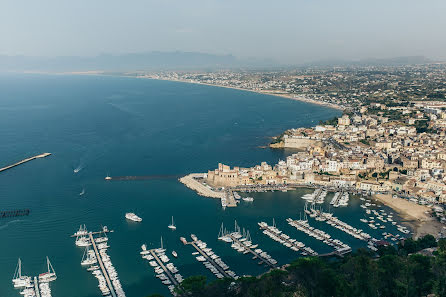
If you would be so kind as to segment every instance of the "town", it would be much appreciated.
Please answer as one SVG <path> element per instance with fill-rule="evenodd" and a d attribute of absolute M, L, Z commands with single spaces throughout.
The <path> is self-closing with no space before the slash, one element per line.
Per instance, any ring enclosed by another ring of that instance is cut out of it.
<path fill-rule="evenodd" d="M 220 86 L 246 90 L 285 97 L 292 99 L 344 109 L 353 108 L 374 102 L 378 102 L 387 106 L 396 106 L 414 100 L 445 100 L 446 86 L 444 79 L 446 72 L 446 65 L 442 63 L 431 63 L 429 64 L 397 65 L 392 66 L 386 65 L 354 65 L 330 67 L 318 66 L 313 66 L 272 70 L 233 70 L 209 72 L 175 71 L 125 73 L 128 75 L 146 78 L 179 81 Z"/>
<path fill-rule="evenodd" d="M 290 186 L 322 187 L 334 190 L 341 189 L 363 195 L 370 195 L 395 208 L 405 208 L 408 215 L 420 219 L 416 212 L 429 213 L 439 222 L 446 223 L 443 207 L 446 201 L 446 150 L 445 146 L 446 126 L 446 115 L 445 86 L 441 79 L 446 70 L 444 64 L 418 66 L 361 68 L 352 70 L 320 71 L 311 76 L 317 78 L 319 87 L 309 86 L 313 81 L 309 76 L 291 76 L 288 71 L 288 83 L 284 83 L 285 74 L 244 75 L 211 73 L 206 75 L 169 73 L 169 77 L 159 75 L 154 78 L 182 80 L 246 89 L 266 93 L 308 97 L 313 101 L 317 99 L 325 105 L 334 105 L 343 110 L 342 116 L 322 122 L 314 127 L 291 129 L 274 138 L 270 145 L 271 149 L 285 149 L 289 154 L 285 160 L 279 160 L 277 164 L 268 164 L 264 162 L 250 168 L 232 167 L 222 164 L 204 174 L 189 176 L 185 184 L 203 195 L 225 200 L 224 205 L 235 206 L 237 202 L 228 195 L 230 189 L 250 188 L 265 189 L 285 189 Z M 333 78 L 339 78 L 335 92 L 328 91 L 327 87 Z M 306 83 L 306 88 L 301 88 L 298 95 L 295 81 L 303 79 Z M 354 84 L 350 84 L 353 76 L 360 76 Z M 429 206 L 424 208 L 412 209 L 412 205 Z M 304 89 L 313 91 L 313 95 L 303 92 Z M 367 74 L 368 82 L 363 82 Z M 261 79 L 267 76 L 272 80 Z"/>

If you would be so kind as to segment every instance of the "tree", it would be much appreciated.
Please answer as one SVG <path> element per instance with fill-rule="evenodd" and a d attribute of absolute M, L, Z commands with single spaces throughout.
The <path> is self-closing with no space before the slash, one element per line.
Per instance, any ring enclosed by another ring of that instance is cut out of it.
<path fill-rule="evenodd" d="M 444 238 L 443 238 L 439 240 L 438 243 L 439 251 L 442 253 L 446 253 L 446 239 Z"/>
<path fill-rule="evenodd" d="M 206 276 L 192 276 L 183 280 L 181 284 L 183 289 L 186 293 L 186 294 L 190 294 L 194 296 L 201 296 L 200 293 L 204 288 L 206 284 Z"/>
<path fill-rule="evenodd" d="M 418 246 L 416 241 L 411 238 L 408 238 L 398 243 L 398 248 L 401 254 L 401 252 L 402 252 L 406 254 L 410 254 L 415 252 L 418 251 Z"/>
<path fill-rule="evenodd" d="M 378 264 L 379 268 L 378 273 L 380 282 L 379 289 L 381 296 L 403 296 L 407 290 L 407 286 L 405 274 L 405 262 L 403 258 L 393 255 L 388 254 L 380 258 Z"/>
<path fill-rule="evenodd" d="M 446 257 L 443 253 L 435 258 L 432 271 L 433 271 L 435 281 L 434 284 L 434 292 L 437 296 L 444 297 L 446 296 Z M 442 243 L 446 242 L 445 238 Z M 439 244 L 441 250 L 441 246 L 439 242 Z"/>
<path fill-rule="evenodd" d="M 419 238 L 417 242 L 419 250 L 427 248 L 436 247 L 437 245 L 437 243 L 435 237 L 429 234 L 421 238 Z"/>
<path fill-rule="evenodd" d="M 408 286 L 409 292 L 409 296 L 425 296 L 431 292 L 433 285 L 433 274 L 431 269 L 431 265 L 430 258 L 419 254 L 415 254 L 408 257 L 408 279 L 409 281 Z"/>
<path fill-rule="evenodd" d="M 371 297 L 378 296 L 377 292 L 378 290 L 378 275 L 377 266 L 376 262 L 372 261 L 370 254 L 363 250 L 358 250 L 358 254 L 353 257 L 349 257 L 347 261 L 342 267 L 345 274 L 346 279 L 350 281 L 351 292 L 352 296 L 365 297 Z"/>

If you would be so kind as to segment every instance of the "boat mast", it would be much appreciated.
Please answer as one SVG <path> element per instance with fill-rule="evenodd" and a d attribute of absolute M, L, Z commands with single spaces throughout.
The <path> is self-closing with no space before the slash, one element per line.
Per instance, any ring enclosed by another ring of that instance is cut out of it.
<path fill-rule="evenodd" d="M 52 269 L 52 273 L 56 274 L 54 269 L 47 255 L 47 262 L 48 268 L 48 272 L 51 272 L 51 268 Z"/>
<path fill-rule="evenodd" d="M 21 260 L 19 257 L 19 277 L 21 278 L 22 277 L 22 273 L 21 268 L 22 270 L 21 264 Z"/>
<path fill-rule="evenodd" d="M 21 260 L 19 257 L 18 262 L 18 263 L 16 267 L 13 279 L 21 278 Z"/>
<path fill-rule="evenodd" d="M 219 238 L 224 236 L 224 235 L 223 232 L 224 234 L 223 227 L 224 229 L 223 225 L 223 222 L 222 222 L 220 230 L 218 236 Z"/>

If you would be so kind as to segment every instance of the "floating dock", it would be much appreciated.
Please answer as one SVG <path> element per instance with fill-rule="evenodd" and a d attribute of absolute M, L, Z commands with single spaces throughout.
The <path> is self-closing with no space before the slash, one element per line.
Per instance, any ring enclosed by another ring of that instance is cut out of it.
<path fill-rule="evenodd" d="M 229 270 L 229 266 L 228 266 L 221 260 L 219 256 L 216 255 L 213 252 L 212 253 L 210 247 L 208 252 L 204 251 L 200 246 L 204 246 L 203 245 L 207 246 L 207 244 L 197 239 L 195 235 L 191 235 L 191 238 L 194 240 L 190 242 L 187 242 L 185 238 L 181 238 L 181 241 L 186 245 L 192 245 L 196 250 L 206 261 L 199 261 L 201 262 L 206 266 L 204 263 L 208 262 L 209 263 L 220 273 L 222 277 L 225 277 L 237 279 L 238 278 L 233 271 Z M 214 259 L 208 254 L 214 255 Z M 218 276 L 215 272 L 214 274 L 216 274 L 218 278 Z"/>
<path fill-rule="evenodd" d="M 21 266 L 21 260 L 19 259 L 17 267 L 12 280 L 15 288 L 21 290 L 19 293 L 25 297 L 52 297 L 51 293 L 50 282 L 55 281 L 57 277 L 55 272 L 47 257 L 48 272 L 40 273 L 38 277 L 34 276 L 26 276 L 22 275 Z"/>
<path fill-rule="evenodd" d="M 242 247 L 247 251 L 253 255 L 254 255 L 253 259 L 259 259 L 261 262 L 258 264 L 264 263 L 271 267 L 272 268 L 276 268 L 277 266 L 268 259 L 262 256 L 261 257 L 261 253 L 259 253 L 247 246 L 241 241 L 232 234 L 227 235 L 231 238 L 233 242 L 238 244 Z"/>
<path fill-rule="evenodd" d="M 20 165 L 33 160 L 35 159 L 42 158 L 46 157 L 51 155 L 51 153 L 42 153 L 44 154 L 37 155 L 20 161 L 11 165 L 1 168 L 0 167 L 0 172 L 5 171 L 12 168 Z"/>
<path fill-rule="evenodd" d="M 348 253 L 352 251 L 351 247 L 341 241 L 337 239 L 333 239 L 329 234 L 321 230 L 314 228 L 310 226 L 307 220 L 293 220 L 290 218 L 287 219 L 288 224 L 294 227 L 298 230 L 305 233 L 309 236 L 314 238 L 334 248 L 337 254 L 344 254 Z"/>
<path fill-rule="evenodd" d="M 141 246 L 142 250 L 140 253 L 143 259 L 146 259 L 153 268 L 157 278 L 161 280 L 164 285 L 167 285 L 172 295 L 176 296 L 175 288 L 182 291 L 181 283 L 183 279 L 182 275 L 178 273 L 178 268 L 172 263 L 165 253 L 166 250 L 162 247 L 157 249 L 151 249 L 147 250 L 146 245 L 144 244 Z"/>
<path fill-rule="evenodd" d="M 102 237 L 94 238 L 93 235 L 100 234 L 104 234 L 111 232 L 104 226 L 102 231 L 98 232 L 89 232 L 84 225 L 80 227 L 80 229 L 71 237 L 76 237 L 76 245 L 80 247 L 85 247 L 84 257 L 82 260 L 81 265 L 88 266 L 87 270 L 92 272 L 92 273 L 99 281 L 99 287 L 103 296 L 121 297 L 125 297 L 125 294 L 122 288 L 117 272 L 111 262 L 110 258 L 105 251 L 109 248 L 108 243 L 108 239 L 106 236 Z M 93 247 L 93 251 L 89 249 L 89 245 Z"/>
<path fill-rule="evenodd" d="M 37 277 L 34 277 L 34 289 L 36 296 L 37 297 L 41 297 L 39 287 L 39 283 Z"/>
<path fill-rule="evenodd" d="M 164 271 L 170 280 L 175 286 L 179 285 L 179 283 L 174 277 L 171 273 L 163 263 L 154 251 L 153 248 L 150 252 L 154 258 L 155 260 Z"/>
<path fill-rule="evenodd" d="M 280 230 L 276 228 L 274 222 L 272 227 L 267 224 L 268 223 L 262 222 L 258 223 L 258 224 L 263 233 L 272 239 L 278 242 L 292 250 L 298 252 L 300 251 L 302 255 L 306 256 L 307 255 L 316 256 L 319 254 L 309 247 L 305 246 L 305 244 L 294 239 L 285 234 Z"/>
<path fill-rule="evenodd" d="M 317 220 L 326 222 L 327 224 L 344 232 L 352 236 L 357 239 L 365 241 L 368 241 L 372 239 L 371 235 L 365 232 L 361 229 L 358 229 L 340 220 L 336 217 L 335 217 L 330 213 L 326 213 L 319 210 L 311 209 L 312 214 L 309 216 L 313 215 Z"/>
<path fill-rule="evenodd" d="M 104 276 L 108 286 L 111 294 L 113 297 L 117 297 L 117 295 L 111 282 L 107 271 L 102 260 L 102 258 L 98 251 L 95 241 L 93 237 L 92 232 L 89 232 L 88 235 L 93 247 L 94 251 L 96 255 L 97 260 L 100 266 L 100 268 Z"/>

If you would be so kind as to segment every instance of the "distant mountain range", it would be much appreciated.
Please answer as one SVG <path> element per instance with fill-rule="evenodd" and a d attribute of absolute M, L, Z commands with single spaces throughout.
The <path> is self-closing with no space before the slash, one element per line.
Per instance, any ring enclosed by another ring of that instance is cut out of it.
<path fill-rule="evenodd" d="M 49 58 L 45 57 L 13 56 L 0 55 L 0 71 L 36 71 L 59 72 L 92 71 L 96 70 L 111 71 L 128 71 L 151 70 L 165 70 L 174 69 L 179 70 L 202 69 L 215 69 L 243 67 L 269 67 L 274 66 L 274 61 L 253 59 L 243 60 L 239 59 L 232 55 L 217 55 L 193 52 L 152 52 L 148 53 L 141 53 L 118 55 L 113 55 L 105 54 L 93 57 L 67 56 Z"/>
<path fill-rule="evenodd" d="M 340 60 L 326 60 L 313 62 L 300 65 L 286 65 L 275 62 L 271 60 L 261 59 L 239 59 L 232 55 L 220 55 L 192 52 L 156 52 L 114 55 L 107 54 L 91 57 L 70 56 L 50 57 L 10 56 L 0 55 L 0 71 L 9 71 L 64 72 L 101 71 L 111 72 L 165 70 L 201 70 L 205 69 L 210 70 L 220 69 L 251 68 L 263 69 L 268 68 L 285 68 L 289 67 L 314 65 L 319 66 L 325 66 L 368 65 L 390 65 L 421 64 L 433 62 L 430 60 L 421 56 L 400 57 L 388 59 L 369 59 L 356 61 Z"/>

